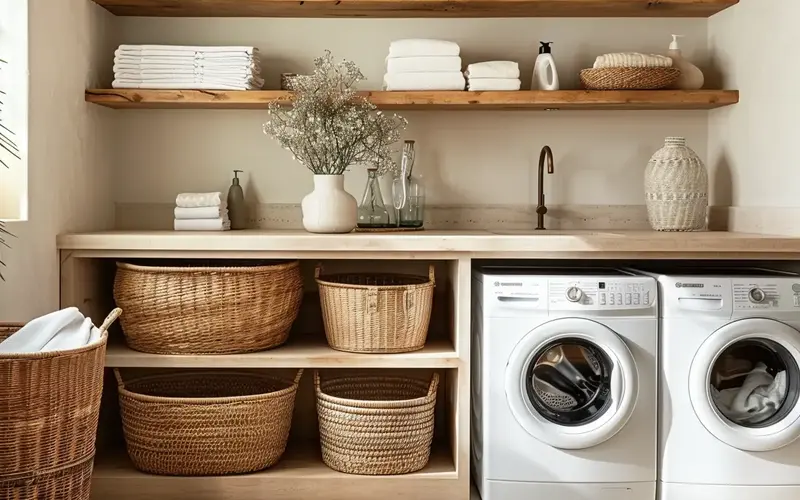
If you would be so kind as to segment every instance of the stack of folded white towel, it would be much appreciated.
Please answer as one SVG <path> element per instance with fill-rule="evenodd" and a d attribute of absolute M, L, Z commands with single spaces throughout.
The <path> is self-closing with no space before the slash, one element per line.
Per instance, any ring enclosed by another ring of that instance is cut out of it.
<path fill-rule="evenodd" d="M 84 317 L 77 308 L 71 307 L 51 313 L 33 320 L 0 343 L 0 353 L 28 353 L 62 351 L 79 349 L 101 341 L 102 332 L 93 325 L 91 318 Z"/>
<path fill-rule="evenodd" d="M 391 42 L 388 56 L 386 60 L 387 70 L 385 75 L 383 88 L 390 91 L 431 90 L 464 90 L 465 80 L 462 71 L 459 44 L 450 41 L 427 39 L 405 39 Z"/>
<path fill-rule="evenodd" d="M 177 231 L 223 231 L 230 230 L 230 222 L 227 207 L 220 192 L 211 193 L 183 193 L 178 195 L 176 201 L 174 228 Z"/>
<path fill-rule="evenodd" d="M 473 91 L 516 91 L 521 89 L 520 71 L 518 63 L 511 61 L 489 61 L 471 64 L 467 68 L 465 74 L 467 78 L 468 90 Z"/>
<path fill-rule="evenodd" d="M 114 68 L 115 77 L 112 86 L 116 88 L 168 89 L 232 90 L 257 90 L 263 88 L 258 50 L 253 47 L 219 47 L 152 45 L 122 45 L 115 51 Z"/>

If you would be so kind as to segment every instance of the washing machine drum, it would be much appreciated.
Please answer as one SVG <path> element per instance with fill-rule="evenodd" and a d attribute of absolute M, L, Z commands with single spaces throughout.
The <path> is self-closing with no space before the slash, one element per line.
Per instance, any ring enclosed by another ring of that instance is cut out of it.
<path fill-rule="evenodd" d="M 633 412 L 638 394 L 638 375 L 635 362 L 624 341 L 613 331 L 604 325 L 587 319 L 565 318 L 549 322 L 528 333 L 517 345 L 511 355 L 506 370 L 506 395 L 509 406 L 517 422 L 535 438 L 554 447 L 565 449 L 583 449 L 599 445 L 612 437 L 624 427 Z"/>

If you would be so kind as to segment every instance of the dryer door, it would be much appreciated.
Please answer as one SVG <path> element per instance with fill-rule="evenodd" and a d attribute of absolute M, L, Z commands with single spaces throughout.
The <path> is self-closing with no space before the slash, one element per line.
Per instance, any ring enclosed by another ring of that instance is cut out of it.
<path fill-rule="evenodd" d="M 692 362 L 689 377 L 689 394 L 695 414 L 706 429 L 723 443 L 741 450 L 754 452 L 775 450 L 786 446 L 800 437 L 800 406 L 797 399 L 800 394 L 800 332 L 784 323 L 767 319 L 754 318 L 735 321 L 714 332 L 700 347 Z"/>
<path fill-rule="evenodd" d="M 520 341 L 512 352 L 505 373 L 505 386 L 507 401 L 516 419 L 524 429 L 539 441 L 560 449 L 583 449 L 593 447 L 611 438 L 624 427 L 634 410 L 638 392 L 638 375 L 635 361 L 624 341 L 608 327 L 587 319 L 565 318 L 551 321 L 533 330 Z"/>

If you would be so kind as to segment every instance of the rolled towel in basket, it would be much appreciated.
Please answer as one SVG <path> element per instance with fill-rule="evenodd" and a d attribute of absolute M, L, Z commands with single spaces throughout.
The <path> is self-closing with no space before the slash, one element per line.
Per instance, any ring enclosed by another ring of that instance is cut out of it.
<path fill-rule="evenodd" d="M 48 314 L 32 320 L 15 333 L 0 343 L 0 353 L 30 353 L 60 351 L 78 349 L 100 340 L 102 334 L 92 323 L 91 319 L 84 317 L 77 308 L 71 307 Z"/>
<path fill-rule="evenodd" d="M 176 206 L 184 208 L 209 207 L 217 207 L 224 206 L 224 203 L 221 192 L 210 192 L 208 193 L 182 193 L 177 196 L 176 201 Z"/>
<path fill-rule="evenodd" d="M 673 60 L 669 57 L 653 54 L 629 53 L 609 53 L 598 57 L 595 62 L 593 67 L 594 69 L 627 67 L 632 68 L 644 68 L 649 67 L 668 68 L 673 66 Z"/>

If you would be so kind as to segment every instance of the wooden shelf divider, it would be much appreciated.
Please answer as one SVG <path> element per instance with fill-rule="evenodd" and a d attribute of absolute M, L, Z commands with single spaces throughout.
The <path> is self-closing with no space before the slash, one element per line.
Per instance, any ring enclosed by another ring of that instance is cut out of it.
<path fill-rule="evenodd" d="M 307 0 L 303 1 L 293 0 L 93 0 L 117 16 L 128 16 L 185 17 L 360 17 L 383 18 L 488 17 L 661 17 L 675 18 L 686 17 L 706 18 L 737 4 L 739 0 Z"/>
<path fill-rule="evenodd" d="M 480 92 L 458 91 L 371 91 L 363 93 L 379 108 L 389 110 L 706 110 L 736 104 L 739 100 L 739 92 L 735 90 L 704 90 L 692 91 L 670 90 L 646 91 L 601 91 L 566 90 L 562 91 L 522 91 L 504 92 L 492 91 Z M 269 102 L 279 99 L 290 99 L 290 93 L 285 91 L 216 91 L 194 90 L 90 89 L 85 92 L 85 101 L 116 109 L 265 109 Z"/>

